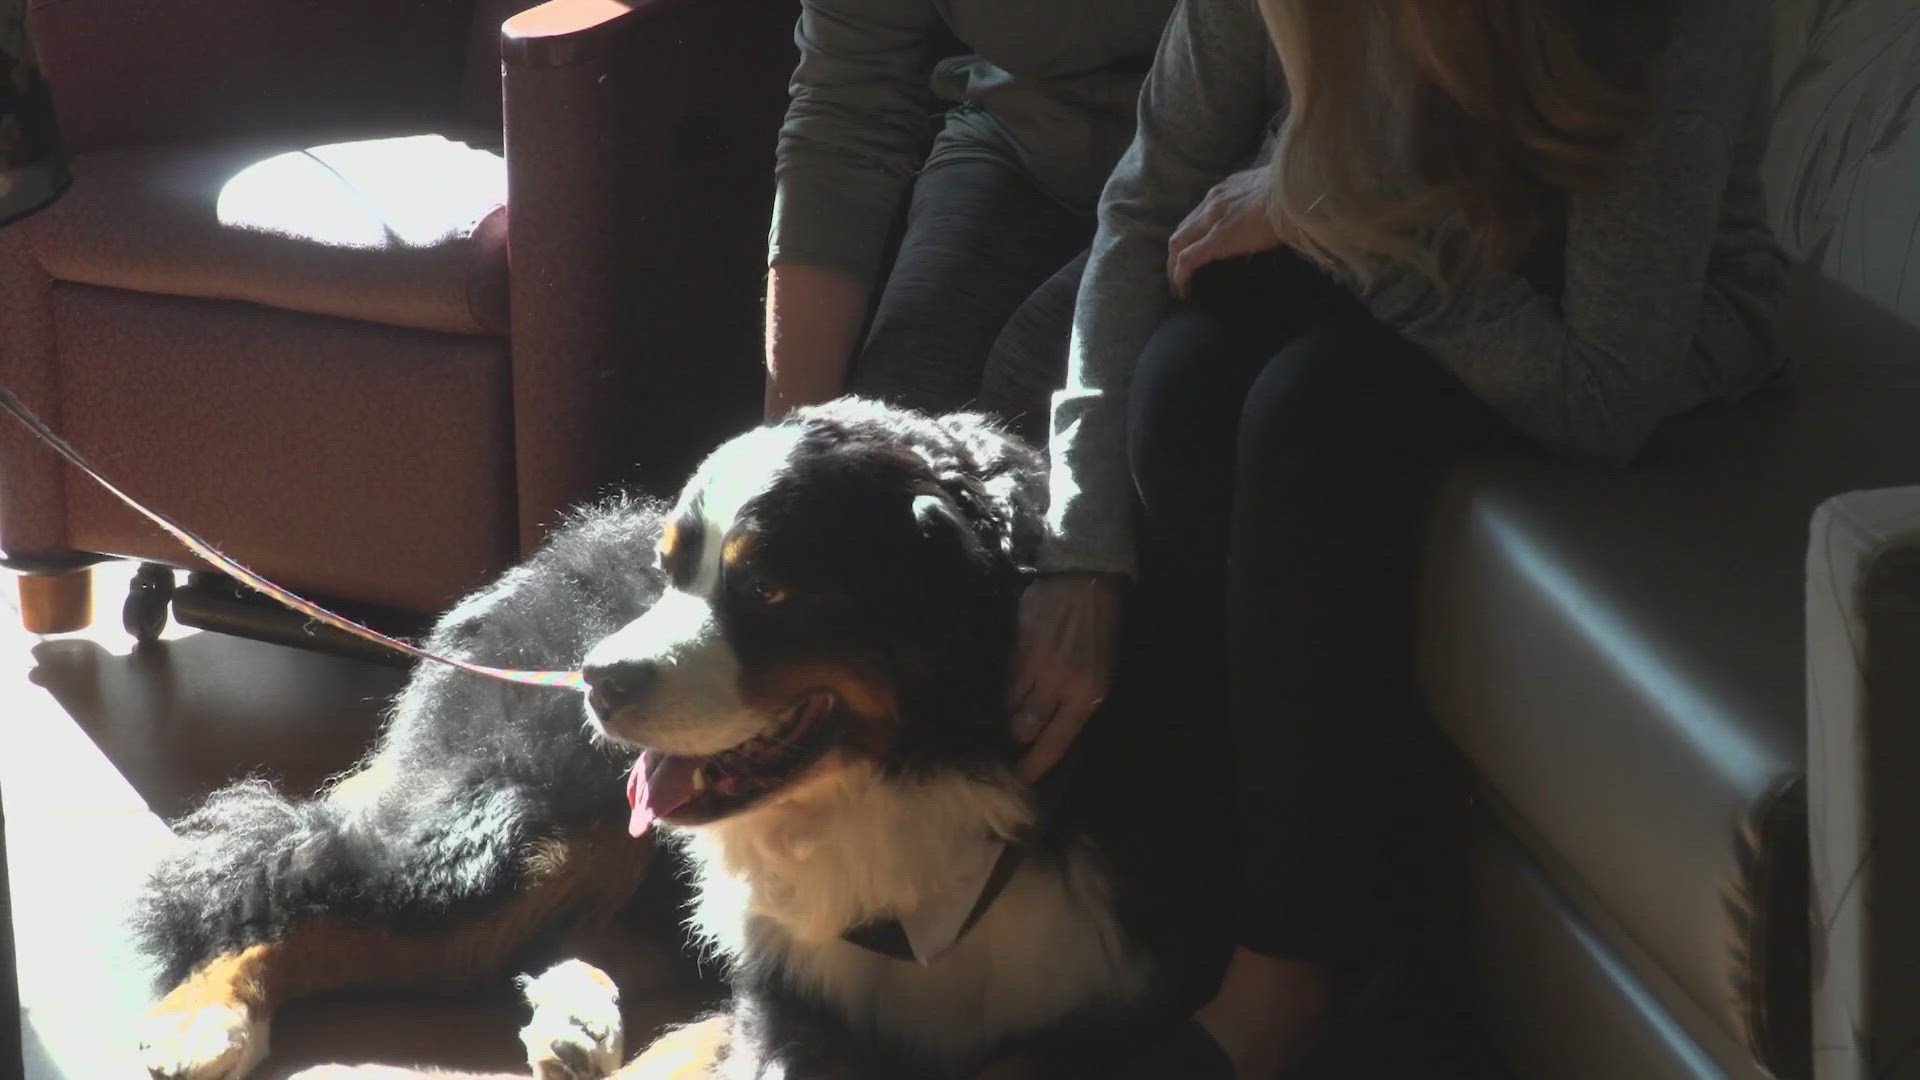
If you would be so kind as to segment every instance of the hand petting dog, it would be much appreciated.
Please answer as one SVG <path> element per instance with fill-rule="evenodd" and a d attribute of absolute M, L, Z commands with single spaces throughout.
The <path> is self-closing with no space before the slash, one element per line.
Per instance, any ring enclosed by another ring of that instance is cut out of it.
<path fill-rule="evenodd" d="M 1183 299 L 1188 296 L 1193 275 L 1204 266 L 1221 260 L 1255 254 L 1293 243 L 1299 236 L 1289 220 L 1277 223 L 1272 201 L 1272 179 L 1267 168 L 1258 167 L 1233 174 L 1213 187 L 1168 239 L 1167 273 L 1173 293 Z"/>
<path fill-rule="evenodd" d="M 1021 780 L 1032 783 L 1058 763 L 1107 693 L 1120 626 L 1123 577 L 1110 574 L 1049 574 L 1036 579 L 1022 594 L 1009 695 L 1015 739 L 1031 745 L 1018 767 Z"/>

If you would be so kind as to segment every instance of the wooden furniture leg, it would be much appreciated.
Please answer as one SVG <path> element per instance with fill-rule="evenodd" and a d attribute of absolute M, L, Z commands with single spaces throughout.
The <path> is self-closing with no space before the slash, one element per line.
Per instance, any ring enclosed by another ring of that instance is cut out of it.
<path fill-rule="evenodd" d="M 32 634 L 68 633 L 84 629 L 91 623 L 92 603 L 92 570 L 89 565 L 78 568 L 58 571 L 30 571 L 17 574 L 18 601 L 24 628 Z"/>

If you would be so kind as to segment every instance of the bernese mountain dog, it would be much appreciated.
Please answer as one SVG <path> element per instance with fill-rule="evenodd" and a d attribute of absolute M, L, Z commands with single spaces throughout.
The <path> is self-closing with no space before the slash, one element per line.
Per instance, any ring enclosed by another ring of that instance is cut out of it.
<path fill-rule="evenodd" d="M 1177 675 L 1153 686 L 1149 664 L 1130 663 L 1067 759 L 1035 787 L 1019 783 L 1004 698 L 1019 595 L 1034 572 L 1047 491 L 1044 457 L 981 415 L 935 417 L 847 398 L 738 435 L 707 458 L 672 505 L 623 496 L 575 512 L 535 556 L 444 615 L 428 647 L 488 665 L 582 670 L 586 694 L 500 683 L 434 664 L 415 669 L 363 766 L 306 801 L 254 780 L 223 789 L 175 826 L 181 844 L 152 873 L 133 922 L 166 990 L 141 1038 L 154 1077 L 234 1080 L 263 1058 L 271 1010 L 290 999 L 353 984 L 506 974 L 541 928 L 606 922 L 635 894 L 657 845 L 687 870 L 694 947 L 722 960 L 731 1003 L 719 1014 L 666 1034 L 626 1066 L 610 979 L 576 960 L 522 982 L 534 1016 L 523 1033 L 535 1077 L 968 1078 L 1018 1066 L 1046 1076 L 1106 1075 L 1142 1039 L 1203 1001 L 1226 961 L 1231 832 L 1215 726 L 1183 713 Z"/>

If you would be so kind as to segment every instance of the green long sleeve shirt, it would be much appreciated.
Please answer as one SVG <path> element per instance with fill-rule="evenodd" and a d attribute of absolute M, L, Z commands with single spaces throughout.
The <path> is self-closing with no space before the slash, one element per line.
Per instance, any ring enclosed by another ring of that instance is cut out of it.
<path fill-rule="evenodd" d="M 1138 93 L 1174 0 L 803 0 L 796 32 L 800 60 L 791 81 L 791 104 L 777 145 L 775 202 L 768 259 L 840 269 L 869 282 L 877 272 L 904 193 L 919 170 L 953 156 L 979 156 L 1027 170 L 1046 190 L 1067 204 L 1092 209 L 1108 175 L 1131 141 Z"/>

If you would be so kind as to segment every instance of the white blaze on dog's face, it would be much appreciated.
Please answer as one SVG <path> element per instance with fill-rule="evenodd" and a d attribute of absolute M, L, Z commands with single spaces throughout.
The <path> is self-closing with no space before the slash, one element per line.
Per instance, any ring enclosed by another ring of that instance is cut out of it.
<path fill-rule="evenodd" d="M 668 754 L 702 756 L 720 753 L 757 736 L 774 719 L 763 709 L 748 703 L 742 692 L 742 662 L 721 628 L 715 606 L 728 540 L 744 507 L 771 484 L 798 441 L 798 431 L 784 427 L 764 427 L 728 442 L 707 459 L 687 486 L 662 539 L 659 559 L 669 573 L 669 587 L 651 610 L 595 646 L 586 659 L 586 668 L 613 668 L 637 664 L 654 666 L 658 674 L 634 709 L 599 718 L 608 733 Z"/>
<path fill-rule="evenodd" d="M 628 790 L 636 805 L 676 826 L 716 821 L 848 760 L 978 761 L 1001 752 L 1006 734 L 999 691 L 1019 574 L 1008 556 L 980 542 L 973 513 L 939 485 L 931 462 L 884 422 L 853 423 L 812 411 L 730 441 L 706 460 L 683 492 L 659 545 L 668 588 L 655 607 L 593 648 L 583 664 L 592 716 L 605 734 L 646 750 Z"/>

